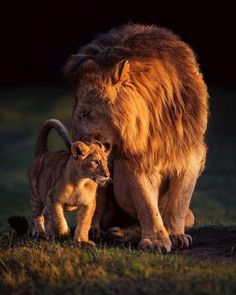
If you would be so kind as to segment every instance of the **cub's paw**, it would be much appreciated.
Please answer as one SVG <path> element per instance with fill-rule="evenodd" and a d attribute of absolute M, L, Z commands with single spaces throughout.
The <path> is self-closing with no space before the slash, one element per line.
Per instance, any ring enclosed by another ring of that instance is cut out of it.
<path fill-rule="evenodd" d="M 57 236 L 62 239 L 65 239 L 69 237 L 70 235 L 70 230 L 68 226 L 67 228 L 61 229 L 60 228 L 57 232 Z"/>
<path fill-rule="evenodd" d="M 52 224 L 47 224 L 46 222 L 45 226 L 45 230 L 49 237 L 51 237 L 55 236 L 56 232 L 55 234 L 55 231 L 51 225 Z"/>
<path fill-rule="evenodd" d="M 49 238 L 49 236 L 47 232 L 46 231 L 38 230 L 32 230 L 32 236 L 37 239 L 44 239 L 48 240 Z"/>
<path fill-rule="evenodd" d="M 157 240 L 159 239 L 142 239 L 139 243 L 138 247 L 140 250 L 147 251 L 151 251 L 160 252 L 158 253 L 166 254 L 171 251 L 171 243 L 169 239 Z"/>
<path fill-rule="evenodd" d="M 172 249 L 175 250 L 185 249 L 189 248 L 192 244 L 192 237 L 190 235 L 186 234 L 172 234 L 171 233 L 170 238 L 172 245 Z"/>
<path fill-rule="evenodd" d="M 96 248 L 96 244 L 92 241 L 91 240 L 83 241 L 76 239 L 74 239 L 74 244 L 75 246 L 80 248 L 83 249 L 91 249 Z"/>
<path fill-rule="evenodd" d="M 56 236 L 56 233 L 52 230 L 45 229 L 47 235 L 49 239 L 51 239 Z"/>
<path fill-rule="evenodd" d="M 93 241 L 97 242 L 101 242 L 103 240 L 104 236 L 104 235 L 103 231 L 96 227 L 91 227 L 89 233 L 89 238 Z"/>

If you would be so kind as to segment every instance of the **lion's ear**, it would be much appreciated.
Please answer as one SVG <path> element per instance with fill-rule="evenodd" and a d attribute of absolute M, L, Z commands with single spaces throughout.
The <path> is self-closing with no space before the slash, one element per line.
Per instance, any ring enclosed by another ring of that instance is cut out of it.
<path fill-rule="evenodd" d="M 81 158 L 79 159 L 84 159 L 88 156 L 89 152 L 89 149 L 88 144 L 87 146 L 84 142 L 78 141 L 74 143 L 73 142 L 71 149 L 72 156 L 76 159 Z"/>
<path fill-rule="evenodd" d="M 128 60 L 124 60 L 120 62 L 115 66 L 115 70 L 112 79 L 113 84 L 120 83 L 124 82 L 124 81 L 129 79 L 130 65 L 130 64 Z"/>

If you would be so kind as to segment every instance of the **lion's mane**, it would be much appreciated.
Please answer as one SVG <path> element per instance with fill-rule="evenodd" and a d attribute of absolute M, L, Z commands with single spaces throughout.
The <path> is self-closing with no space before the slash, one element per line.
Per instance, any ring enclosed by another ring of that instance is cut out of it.
<path fill-rule="evenodd" d="M 135 167 L 147 171 L 155 166 L 164 173 L 179 173 L 190 165 L 190 161 L 205 150 L 204 137 L 207 125 L 208 101 L 207 89 L 202 77 L 195 57 L 190 47 L 170 31 L 156 26 L 134 25 L 128 25 L 98 36 L 94 41 L 80 49 L 78 54 L 71 56 L 65 67 L 66 74 L 73 78 L 75 83 L 89 83 L 97 85 L 98 96 L 108 97 L 111 101 L 106 109 L 113 124 L 119 132 L 120 140 L 119 146 L 121 157 L 126 158 L 135 163 Z M 114 68 L 123 61 L 128 61 L 129 65 L 126 70 L 127 77 L 119 87 L 114 88 L 110 81 L 114 80 Z"/>

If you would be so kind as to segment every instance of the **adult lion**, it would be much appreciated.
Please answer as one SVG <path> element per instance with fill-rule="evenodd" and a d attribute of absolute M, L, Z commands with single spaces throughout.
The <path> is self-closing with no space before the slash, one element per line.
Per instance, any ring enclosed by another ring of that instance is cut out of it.
<path fill-rule="evenodd" d="M 91 43 L 81 48 L 77 54 L 71 56 L 65 67 L 66 74 L 73 79 L 75 88 L 75 103 L 73 113 L 73 139 L 90 138 L 98 139 L 113 149 L 114 165 L 113 185 L 116 200 L 120 207 L 133 217 L 139 220 L 141 228 L 141 240 L 139 244 L 141 248 L 156 248 L 166 252 L 171 251 L 171 244 L 181 243 L 183 247 L 188 246 L 189 241 L 185 232 L 185 223 L 186 217 L 189 213 L 189 205 L 197 179 L 204 166 L 206 150 L 204 135 L 207 127 L 208 97 L 207 90 L 193 52 L 188 45 L 170 31 L 156 26 L 136 25 L 127 25 L 99 36 Z M 168 189 L 163 197 L 159 193 L 163 185 L 168 182 Z"/>

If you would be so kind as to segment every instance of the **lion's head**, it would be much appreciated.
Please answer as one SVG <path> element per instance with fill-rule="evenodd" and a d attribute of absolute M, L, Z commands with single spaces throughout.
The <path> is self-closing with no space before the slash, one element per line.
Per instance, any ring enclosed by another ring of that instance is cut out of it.
<path fill-rule="evenodd" d="M 71 56 L 65 67 L 65 72 L 74 79 L 75 91 L 75 103 L 73 115 L 73 126 L 74 140 L 81 139 L 97 139 L 107 146 L 115 147 L 119 157 L 125 158 L 137 164 L 138 169 L 148 170 L 157 165 L 159 169 L 169 173 L 171 171 L 179 171 L 188 164 L 189 156 L 193 150 L 200 151 L 203 145 L 207 119 L 207 91 L 193 54 L 187 45 L 168 32 L 164 31 L 165 37 L 165 43 L 159 45 L 159 50 L 158 54 L 151 51 L 148 55 L 144 48 L 140 48 L 140 52 L 129 51 L 130 43 L 123 48 L 96 40 L 80 50 L 79 54 Z"/>

